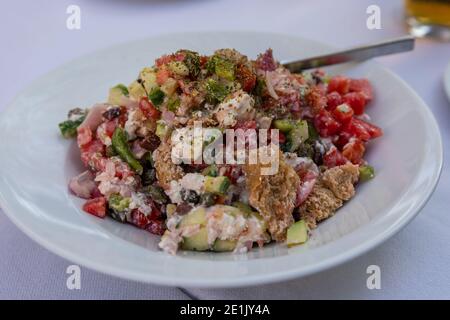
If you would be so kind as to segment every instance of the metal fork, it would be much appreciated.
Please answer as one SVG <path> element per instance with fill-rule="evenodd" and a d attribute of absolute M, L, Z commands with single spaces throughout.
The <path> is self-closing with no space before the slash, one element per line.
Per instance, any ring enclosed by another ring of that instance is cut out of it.
<path fill-rule="evenodd" d="M 380 56 L 403 52 L 414 50 L 415 38 L 411 36 L 406 36 L 373 44 L 370 44 L 356 47 L 346 50 L 320 56 L 312 57 L 305 59 L 287 62 L 282 63 L 287 69 L 294 73 L 307 69 L 315 68 L 325 66 L 344 63 L 352 61 L 361 61 Z"/>

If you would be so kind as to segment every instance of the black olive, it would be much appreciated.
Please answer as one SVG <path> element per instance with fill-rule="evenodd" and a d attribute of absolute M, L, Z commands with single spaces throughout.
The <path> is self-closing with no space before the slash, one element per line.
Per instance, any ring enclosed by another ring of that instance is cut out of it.
<path fill-rule="evenodd" d="M 103 113 L 103 117 L 108 120 L 113 120 L 113 119 L 118 117 L 121 115 L 121 111 L 120 107 L 111 107 L 113 108 L 109 108 Z"/>
<path fill-rule="evenodd" d="M 216 203 L 216 199 L 217 197 L 215 194 L 211 193 L 203 193 L 200 198 L 200 202 L 201 204 L 206 206 L 206 207 L 214 205 Z"/>
<path fill-rule="evenodd" d="M 183 215 L 189 213 L 192 209 L 193 207 L 189 204 L 185 202 L 184 202 L 180 204 L 179 204 L 176 209 L 176 213 L 180 215 Z"/>
<path fill-rule="evenodd" d="M 122 223 L 125 223 L 126 221 L 126 216 L 125 212 L 118 212 L 112 209 L 109 209 L 108 211 L 108 215 L 113 219 Z"/>
<path fill-rule="evenodd" d="M 153 133 L 149 133 L 148 137 L 147 137 L 140 143 L 141 147 L 150 151 L 155 151 L 153 150 L 157 149 L 161 142 L 159 137 L 155 134 Z"/>
<path fill-rule="evenodd" d="M 196 204 L 199 202 L 200 198 L 198 194 L 194 191 L 192 190 L 182 189 L 180 193 L 181 195 L 181 199 L 186 202 Z"/>
<path fill-rule="evenodd" d="M 156 180 L 156 170 L 153 168 L 145 168 L 141 177 L 142 184 L 145 186 L 147 186 L 153 184 Z"/>

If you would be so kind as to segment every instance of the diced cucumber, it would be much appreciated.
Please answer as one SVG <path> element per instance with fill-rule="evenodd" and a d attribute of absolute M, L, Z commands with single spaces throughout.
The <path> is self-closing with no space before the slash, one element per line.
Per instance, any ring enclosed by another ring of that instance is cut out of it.
<path fill-rule="evenodd" d="M 183 62 L 179 61 L 173 61 L 167 64 L 168 69 L 174 73 L 175 74 L 182 76 L 188 76 L 189 74 L 189 68 Z"/>
<path fill-rule="evenodd" d="M 225 194 L 228 189 L 230 185 L 230 181 L 227 176 L 211 177 L 207 176 L 204 183 L 205 191 L 208 192 L 219 194 Z"/>
<path fill-rule="evenodd" d="M 278 119 L 273 121 L 273 124 L 276 129 L 278 129 L 284 133 L 286 133 L 293 129 L 295 126 L 295 121 L 288 119 Z"/>
<path fill-rule="evenodd" d="M 178 96 L 174 96 L 170 98 L 167 105 L 167 109 L 170 111 L 175 112 L 178 108 L 180 106 L 181 102 L 180 98 L 176 97 Z"/>
<path fill-rule="evenodd" d="M 243 213 L 247 216 L 253 213 L 253 211 L 251 207 L 249 205 L 239 201 L 237 201 L 232 203 L 232 206 L 237 208 Z"/>
<path fill-rule="evenodd" d="M 300 146 L 302 143 L 306 141 L 309 137 L 308 127 L 308 123 L 306 121 L 302 120 L 297 122 L 296 123 L 293 129 L 290 130 L 288 134 L 288 138 L 290 149 L 289 151 L 292 152 L 296 151 Z"/>
<path fill-rule="evenodd" d="M 287 243 L 288 247 L 289 247 L 307 242 L 308 236 L 308 229 L 306 224 L 304 220 L 299 220 L 289 227 L 287 231 Z"/>
<path fill-rule="evenodd" d="M 119 84 L 109 90 L 108 103 L 111 104 L 116 105 L 120 105 L 121 103 L 121 98 L 124 96 L 128 96 L 129 94 L 128 88 L 124 85 L 123 84 Z"/>
<path fill-rule="evenodd" d="M 368 165 L 364 165 L 359 167 L 359 180 L 363 182 L 367 181 L 371 179 L 375 176 L 375 171 L 373 167 Z"/>
<path fill-rule="evenodd" d="M 165 122 L 161 120 L 158 120 L 155 134 L 161 139 L 163 139 L 165 136 L 167 132 L 168 128 Z"/>
<path fill-rule="evenodd" d="M 205 251 L 209 249 L 208 239 L 208 235 L 207 231 L 205 227 L 202 227 L 197 233 L 192 236 L 183 238 L 183 242 L 181 244 L 181 248 L 184 250 Z"/>
<path fill-rule="evenodd" d="M 142 84 L 137 81 L 135 81 L 131 83 L 128 88 L 129 94 L 129 96 L 136 100 L 138 100 L 142 97 L 147 96 L 147 94 Z"/>
<path fill-rule="evenodd" d="M 162 86 L 161 84 L 161 89 L 164 93 L 165 95 L 170 97 L 171 96 L 175 93 L 178 86 L 178 82 L 174 79 L 172 78 L 168 78 Z"/>
<path fill-rule="evenodd" d="M 151 92 L 154 88 L 158 87 L 158 85 L 156 79 L 156 73 L 154 69 L 146 67 L 147 68 L 142 69 L 139 76 L 141 80 L 146 92 Z"/>
<path fill-rule="evenodd" d="M 217 166 L 213 164 L 214 165 L 210 165 L 204 169 L 203 168 L 202 174 L 206 176 L 216 177 L 218 175 L 218 171 Z"/>
<path fill-rule="evenodd" d="M 236 240 L 225 240 L 217 239 L 214 244 L 212 248 L 213 251 L 222 252 L 232 251 L 235 249 L 237 242 Z"/>
<path fill-rule="evenodd" d="M 160 88 L 154 88 L 148 95 L 148 97 L 155 106 L 157 106 L 161 105 L 164 100 L 165 94 Z"/>
<path fill-rule="evenodd" d="M 205 226 L 206 224 L 206 215 L 205 208 L 201 207 L 198 207 L 187 214 L 183 216 L 183 217 L 181 221 L 178 226 L 178 227 L 182 227 L 194 225 L 198 225 Z"/>

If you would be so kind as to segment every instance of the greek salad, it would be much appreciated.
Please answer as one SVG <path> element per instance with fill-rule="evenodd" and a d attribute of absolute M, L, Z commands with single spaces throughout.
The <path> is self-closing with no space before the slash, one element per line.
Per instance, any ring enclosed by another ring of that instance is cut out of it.
<path fill-rule="evenodd" d="M 208 56 L 184 49 L 157 58 L 153 66 L 143 68 L 135 80 L 127 85 L 119 84 L 111 88 L 106 102 L 96 104 L 89 108 L 75 108 L 69 112 L 67 120 L 58 125 L 63 138 L 76 138 L 85 171 L 69 181 L 69 189 L 75 195 L 86 200 L 82 208 L 86 212 L 100 218 L 109 217 L 121 223 L 129 223 L 161 237 L 159 247 L 167 253 L 174 254 L 179 250 L 246 252 L 256 246 L 262 247 L 273 240 L 291 246 L 305 243 L 311 230 L 321 221 L 330 217 L 355 195 L 357 184 L 374 178 L 374 169 L 363 158 L 371 140 L 382 136 L 382 130 L 371 122 L 366 110 L 373 98 L 373 91 L 368 79 L 354 79 L 341 75 L 330 76 L 321 70 L 293 74 L 275 60 L 271 48 L 253 60 L 233 49 L 221 49 Z M 226 129 L 261 130 L 278 130 L 277 147 L 278 171 L 270 175 L 261 175 L 262 163 L 177 163 L 173 162 L 171 134 L 176 130 L 180 132 L 193 127 L 194 122 L 201 122 L 203 127 L 219 129 L 224 135 Z"/>

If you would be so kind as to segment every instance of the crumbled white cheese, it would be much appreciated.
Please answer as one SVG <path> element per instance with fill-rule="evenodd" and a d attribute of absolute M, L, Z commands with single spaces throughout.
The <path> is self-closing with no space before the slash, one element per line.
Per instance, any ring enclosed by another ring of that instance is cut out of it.
<path fill-rule="evenodd" d="M 255 102 L 253 98 L 248 94 L 241 90 L 235 93 L 231 98 L 219 104 L 214 112 L 216 118 L 219 122 L 222 127 L 227 128 L 232 127 L 236 124 L 238 120 L 251 120 L 254 116 L 254 106 Z"/>
<path fill-rule="evenodd" d="M 182 203 L 181 194 L 182 189 L 191 190 L 195 191 L 198 195 L 204 192 L 204 182 L 205 178 L 202 174 L 196 173 L 188 173 L 182 178 L 177 181 L 173 180 L 170 182 L 169 189 L 164 192 L 170 197 L 172 203 Z"/>

